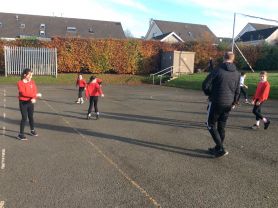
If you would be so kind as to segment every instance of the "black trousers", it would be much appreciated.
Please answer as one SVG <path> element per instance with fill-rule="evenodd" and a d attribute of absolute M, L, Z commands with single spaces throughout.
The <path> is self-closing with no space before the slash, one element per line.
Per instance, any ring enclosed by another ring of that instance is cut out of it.
<path fill-rule="evenodd" d="M 34 130 L 34 121 L 33 117 L 34 109 L 34 104 L 30 101 L 19 101 L 19 106 L 22 118 L 20 124 L 20 134 L 24 134 L 24 130 L 27 119 L 27 116 L 29 121 L 31 131 L 32 130 Z"/>
<path fill-rule="evenodd" d="M 90 102 L 88 110 L 88 114 L 92 112 L 92 109 L 94 105 L 94 109 L 97 114 L 98 110 L 98 96 L 90 96 Z"/>
<path fill-rule="evenodd" d="M 78 98 L 82 98 L 82 94 L 84 90 L 84 87 L 79 87 L 78 96 Z"/>
<path fill-rule="evenodd" d="M 261 108 L 263 103 L 259 103 L 261 104 L 257 106 L 258 105 L 254 105 L 253 109 L 252 113 L 253 111 L 253 113 L 256 117 L 256 121 L 258 121 L 262 119 L 263 119 L 264 116 L 261 114 Z"/>
<path fill-rule="evenodd" d="M 244 98 L 247 99 L 247 93 L 245 88 L 244 87 L 240 87 L 240 94 L 238 99 L 240 99 L 241 94 L 243 94 Z"/>
<path fill-rule="evenodd" d="M 213 103 L 212 102 L 208 109 L 208 116 L 207 127 L 216 145 L 216 149 L 219 150 L 224 150 L 223 143 L 224 143 L 225 135 L 225 129 L 227 120 L 229 116 L 230 111 L 232 106 L 230 105 L 220 105 Z"/>

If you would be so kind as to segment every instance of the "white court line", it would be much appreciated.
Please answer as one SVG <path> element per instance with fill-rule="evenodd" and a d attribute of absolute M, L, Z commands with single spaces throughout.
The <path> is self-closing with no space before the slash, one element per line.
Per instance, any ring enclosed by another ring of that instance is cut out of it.
<path fill-rule="evenodd" d="M 58 116 L 62 118 L 63 121 L 79 135 L 87 141 L 103 158 L 111 165 L 125 178 L 136 188 L 148 199 L 149 199 L 152 204 L 156 207 L 160 208 L 161 206 L 151 195 L 134 180 L 126 173 L 110 158 L 96 145 L 84 135 L 77 129 L 71 125 L 69 121 L 65 119 L 62 115 L 60 115 L 58 111 L 57 111 L 49 104 L 44 99 L 43 101 L 44 103 L 55 112 Z"/>
<path fill-rule="evenodd" d="M 1 161 L 1 168 L 2 170 L 5 169 L 5 156 L 6 154 L 5 149 L 2 149 L 2 153 L 1 156 L 2 154 Z"/>
<path fill-rule="evenodd" d="M 0 208 L 4 208 L 5 202 L 4 201 L 0 201 Z"/>

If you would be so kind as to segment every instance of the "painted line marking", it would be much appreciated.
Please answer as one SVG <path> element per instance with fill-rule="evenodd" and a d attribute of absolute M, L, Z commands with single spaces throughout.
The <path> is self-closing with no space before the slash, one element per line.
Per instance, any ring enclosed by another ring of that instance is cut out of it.
<path fill-rule="evenodd" d="M 134 180 L 126 173 L 111 159 L 96 145 L 91 141 L 77 129 L 71 125 L 71 123 L 62 116 L 49 104 L 44 100 L 42 101 L 51 109 L 60 117 L 61 117 L 63 121 L 79 135 L 87 141 L 103 158 L 111 165 L 125 178 L 147 198 L 149 199 L 152 204 L 159 208 L 162 206 L 143 188 Z"/>
<path fill-rule="evenodd" d="M 5 202 L 4 201 L 0 201 L 0 208 L 4 208 Z"/>
<path fill-rule="evenodd" d="M 6 154 L 5 149 L 2 149 L 2 153 L 1 156 L 2 154 L 1 161 L 1 168 L 2 170 L 5 169 L 5 156 Z"/>

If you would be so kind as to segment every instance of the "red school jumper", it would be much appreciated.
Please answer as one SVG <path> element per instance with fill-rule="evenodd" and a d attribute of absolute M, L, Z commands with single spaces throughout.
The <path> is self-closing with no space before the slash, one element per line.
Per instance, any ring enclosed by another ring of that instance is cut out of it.
<path fill-rule="evenodd" d="M 89 98 L 91 96 L 99 96 L 103 94 L 101 87 L 98 82 L 92 82 L 94 83 L 89 83 L 87 86 L 86 91 L 85 93 L 87 98 Z"/>
<path fill-rule="evenodd" d="M 84 79 L 78 80 L 80 79 L 77 79 L 76 84 L 76 86 L 80 87 L 84 87 L 85 89 L 86 85 L 86 81 Z"/>
<path fill-rule="evenodd" d="M 267 100 L 269 96 L 270 89 L 270 85 L 268 81 L 264 81 L 266 82 L 259 82 L 254 96 L 253 99 L 255 102 L 256 100 L 259 101 L 261 103 Z"/>
<path fill-rule="evenodd" d="M 19 80 L 17 84 L 19 93 L 19 97 L 18 95 L 19 100 L 24 101 L 29 101 L 34 98 L 35 100 L 37 97 L 37 88 L 35 82 L 32 80 L 26 83 L 23 82 L 23 80 Z"/>

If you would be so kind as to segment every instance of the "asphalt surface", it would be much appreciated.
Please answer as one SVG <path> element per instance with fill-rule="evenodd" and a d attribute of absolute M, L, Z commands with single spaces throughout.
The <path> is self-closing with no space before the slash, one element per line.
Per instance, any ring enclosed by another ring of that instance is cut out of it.
<path fill-rule="evenodd" d="M 272 119 L 268 130 L 250 130 L 255 121 L 251 105 L 243 104 L 231 112 L 226 131 L 225 145 L 230 154 L 221 158 L 214 158 L 207 153 L 207 148 L 215 146 L 204 124 L 206 117 L 206 97 L 199 91 L 195 91 L 147 85 L 139 86 L 103 86 L 105 97 L 99 100 L 100 120 L 86 120 L 87 102 L 82 105 L 74 104 L 77 94 L 77 89 L 71 86 L 37 86 L 44 97 L 35 104 L 35 121 L 38 138 L 27 134 L 28 141 L 20 141 L 15 138 L 19 130 L 20 114 L 18 104 L 16 87 L 0 85 L 0 107 L 1 125 L 0 144 L 1 158 L 0 181 L 0 208 L 34 208 L 49 207 L 53 208 L 121 207 L 184 207 L 238 208 L 245 207 L 259 208 L 278 207 L 278 101 L 270 100 L 263 106 L 263 112 Z M 24 130 L 29 134 L 29 123 Z"/>

